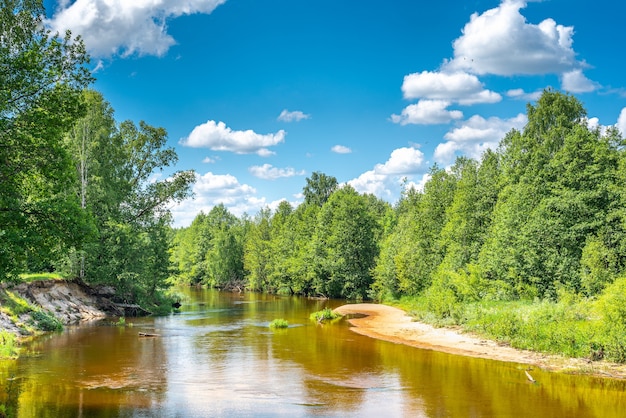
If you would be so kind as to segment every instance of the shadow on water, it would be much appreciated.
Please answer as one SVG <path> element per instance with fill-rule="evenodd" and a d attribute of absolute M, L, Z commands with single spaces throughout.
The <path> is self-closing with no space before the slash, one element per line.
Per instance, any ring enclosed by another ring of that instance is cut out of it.
<path fill-rule="evenodd" d="M 134 326 L 124 328 L 114 327 L 107 321 L 71 328 L 60 334 L 43 337 L 27 347 L 34 354 L 0 364 L 0 402 L 8 416 L 33 417 L 119 417 L 290 416 L 397 416 L 437 417 L 443 416 L 546 417 L 621 417 L 626 407 L 625 381 L 562 374 L 533 370 L 534 384 L 526 378 L 523 365 L 455 356 L 376 340 L 351 332 L 346 321 L 322 325 L 308 319 L 311 313 L 327 307 L 334 308 L 343 302 L 266 295 L 221 293 L 209 290 L 183 289 L 190 301 L 176 314 L 160 318 L 128 319 Z M 287 319 L 289 329 L 272 330 L 267 326 L 275 318 Z M 157 333 L 157 338 L 139 338 L 138 332 Z"/>

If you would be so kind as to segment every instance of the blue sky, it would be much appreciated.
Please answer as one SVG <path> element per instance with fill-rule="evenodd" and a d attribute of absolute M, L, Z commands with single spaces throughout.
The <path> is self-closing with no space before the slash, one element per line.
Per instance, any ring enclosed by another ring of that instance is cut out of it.
<path fill-rule="evenodd" d="M 549 0 L 541 2 L 512 1 L 442 1 L 301 0 L 66 0 L 45 2 L 49 27 L 81 34 L 92 57 L 95 86 L 114 107 L 117 121 L 130 119 L 164 127 L 180 159 L 174 170 L 196 170 L 195 198 L 172 207 L 176 226 L 187 226 L 201 209 L 207 213 L 215 204 L 224 203 L 232 213 L 254 215 L 263 207 L 275 208 L 281 199 L 298 205 L 307 178 L 316 170 L 393 203 L 397 201 L 403 179 L 420 186 L 434 163 L 447 168 L 458 154 L 478 158 L 487 147 L 495 147 L 509 129 L 524 127 L 526 107 L 546 86 L 572 93 L 582 101 L 588 111 L 590 125 L 626 127 L 626 83 L 624 75 L 626 32 L 621 29 L 626 5 L 611 1 Z"/>

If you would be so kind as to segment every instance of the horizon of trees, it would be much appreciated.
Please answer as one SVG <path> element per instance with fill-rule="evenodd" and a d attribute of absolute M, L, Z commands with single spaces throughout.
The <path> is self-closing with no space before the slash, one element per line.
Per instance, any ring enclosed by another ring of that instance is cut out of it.
<path fill-rule="evenodd" d="M 235 218 L 223 205 L 216 205 L 208 214 L 200 213 L 189 227 L 175 230 L 172 251 L 176 281 L 186 284 L 204 284 L 224 289 L 234 283 L 239 288 L 289 294 L 375 300 L 432 293 L 443 301 L 513 300 L 538 298 L 556 300 L 561 290 L 594 297 L 623 273 L 626 266 L 626 144 L 617 129 L 589 129 L 583 105 L 574 96 L 547 89 L 535 104 L 527 105 L 528 122 L 522 131 L 509 131 L 496 150 L 487 150 L 479 160 L 460 156 L 451 168 L 431 167 L 431 177 L 421 192 L 408 187 L 394 207 L 372 195 L 360 194 L 348 185 L 339 186 L 335 178 L 317 172 L 305 181 L 304 202 L 295 208 L 283 200 L 275 211 L 266 208 L 253 217 Z M 445 302 L 432 308 L 445 312 Z"/>

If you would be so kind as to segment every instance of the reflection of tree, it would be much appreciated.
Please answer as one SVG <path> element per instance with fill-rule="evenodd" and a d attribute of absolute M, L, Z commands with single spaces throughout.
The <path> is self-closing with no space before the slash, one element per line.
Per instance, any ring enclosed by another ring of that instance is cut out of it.
<path fill-rule="evenodd" d="M 0 415 L 1 417 L 3 412 L 7 417 L 13 417 L 17 415 L 19 404 L 19 397 L 22 390 L 22 379 L 17 376 L 17 365 L 15 361 L 0 361 L 0 382 L 3 382 L 0 385 Z"/>
<path fill-rule="evenodd" d="M 133 410 L 149 409 L 163 400 L 166 386 L 166 375 L 164 367 L 166 360 L 162 340 L 158 338 L 139 338 L 135 329 L 106 326 L 82 326 L 34 343 L 33 350 L 46 353 L 44 363 L 28 358 L 23 359 L 26 369 L 22 373 L 25 379 L 20 396 L 20 416 L 52 417 L 77 416 L 77 411 L 82 411 L 83 416 L 116 416 L 126 409 Z"/>

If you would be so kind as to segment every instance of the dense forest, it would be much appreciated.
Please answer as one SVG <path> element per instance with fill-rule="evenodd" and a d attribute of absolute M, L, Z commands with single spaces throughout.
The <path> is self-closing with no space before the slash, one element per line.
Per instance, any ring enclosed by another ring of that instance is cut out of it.
<path fill-rule="evenodd" d="M 57 271 L 95 285 L 106 285 L 115 288 L 118 302 L 138 302 L 156 312 L 168 307 L 161 292 L 169 275 L 168 260 L 170 216 L 167 205 L 187 197 L 195 177 L 193 172 L 177 172 L 166 180 L 156 181 L 154 174 L 176 163 L 177 157 L 173 149 L 166 147 L 167 134 L 164 129 L 130 121 L 116 122 L 112 108 L 98 92 L 88 89 L 93 79 L 87 67 L 89 58 L 80 39 L 73 39 L 70 33 L 61 36 L 49 32 L 42 23 L 44 8 L 39 0 L 3 0 L 0 12 L 0 235 L 0 282 L 16 281 L 23 272 Z"/>
<path fill-rule="evenodd" d="M 37 0 L 4 0 L 0 20 L 0 282 L 16 281 L 25 272 L 55 271 L 90 284 L 112 286 L 119 302 L 140 303 L 154 313 L 170 310 L 162 292 L 174 283 L 285 294 L 409 303 L 417 316 L 441 322 L 462 324 L 521 346 L 580 355 L 591 352 L 626 362 L 626 144 L 616 128 L 589 128 L 583 104 L 574 97 L 548 88 L 534 104 L 527 105 L 527 124 L 521 131 L 513 130 L 503 137 L 497 150 L 487 150 L 478 161 L 460 156 L 450 168 L 433 167 L 422 191 L 407 186 L 394 206 L 372 195 L 360 193 L 330 175 L 314 171 L 303 187 L 304 202 L 295 207 L 284 200 L 274 211 L 267 208 L 252 216 L 235 217 L 220 203 L 208 213 L 200 213 L 189 227 L 172 230 L 168 206 L 189 197 L 195 173 L 181 170 L 162 180 L 153 175 L 177 163 L 176 152 L 166 146 L 167 132 L 144 122 L 115 121 L 113 109 L 101 94 L 89 88 L 94 79 L 88 69 L 89 58 L 80 39 L 52 34 L 42 25 L 43 7 Z M 538 346 L 537 341 L 547 341 L 548 347 Z"/>
<path fill-rule="evenodd" d="M 233 217 L 223 205 L 216 206 L 207 214 L 199 214 L 190 227 L 177 230 L 172 251 L 180 282 L 220 287 L 232 285 L 270 292 L 359 299 L 381 299 L 432 292 L 452 298 L 505 300 L 526 299 L 557 299 L 559 289 L 594 297 L 624 271 L 626 261 L 624 200 L 626 196 L 624 143 L 617 129 L 589 129 L 584 108 L 575 97 L 547 89 L 536 103 L 527 105 L 528 122 L 522 131 L 513 130 L 503 138 L 497 150 L 485 152 L 480 161 L 460 156 L 448 170 L 434 166 L 422 191 L 407 187 L 394 207 L 372 195 L 358 194 L 350 185 L 338 185 L 336 178 L 317 172 L 305 181 L 304 202 L 295 208 L 284 200 L 275 211 L 263 210 L 252 219 Z"/>
<path fill-rule="evenodd" d="M 333 298 L 368 299 L 399 302 L 421 319 L 443 324 L 458 324 L 519 347 L 590 358 L 607 358 L 626 362 L 626 159 L 625 142 L 616 128 L 589 128 L 583 105 L 574 96 L 547 89 L 535 104 L 527 104 L 527 125 L 520 131 L 512 130 L 501 141 L 497 150 L 487 150 L 479 161 L 460 156 L 450 168 L 433 167 L 423 190 L 406 187 L 400 200 L 393 206 L 371 195 L 357 193 L 350 185 L 340 185 L 334 177 L 317 172 L 307 179 L 303 190 L 304 202 L 294 208 L 284 200 L 274 212 L 266 208 L 253 218 L 232 216 L 223 205 L 216 205 L 208 214 L 200 213 L 190 226 L 176 231 L 171 249 L 177 283 Z"/>

